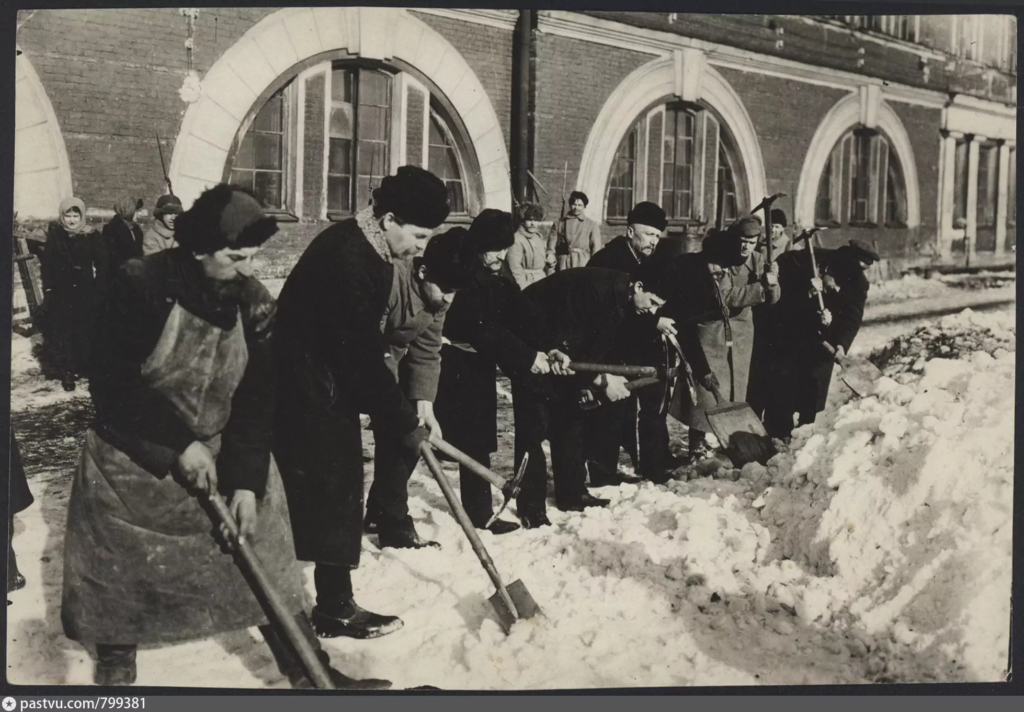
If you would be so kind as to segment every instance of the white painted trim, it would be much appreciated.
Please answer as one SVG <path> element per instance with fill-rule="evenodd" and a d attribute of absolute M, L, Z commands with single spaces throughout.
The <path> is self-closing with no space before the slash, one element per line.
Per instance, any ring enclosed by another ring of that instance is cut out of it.
<path fill-rule="evenodd" d="M 939 179 L 940 193 L 938 209 L 939 242 L 940 254 L 948 258 L 951 254 L 951 242 L 953 238 L 953 218 L 955 195 L 955 157 L 957 138 L 951 134 L 940 138 L 941 143 L 940 154 Z"/>
<path fill-rule="evenodd" d="M 638 119 L 637 108 L 646 106 L 664 97 L 673 95 L 676 87 L 675 65 L 671 54 L 647 63 L 628 75 L 608 97 L 589 133 L 582 156 L 576 187 L 591 196 L 591 214 L 604 219 L 607 183 L 618 146 L 634 122 Z M 744 184 L 747 189 L 747 205 L 755 205 L 767 194 L 764 163 L 756 132 L 743 102 L 735 91 L 716 70 L 706 65 L 701 80 L 701 99 L 717 112 L 735 139 L 745 173 Z"/>
<path fill-rule="evenodd" d="M 289 72 L 288 67 L 272 71 L 243 61 L 255 49 L 272 52 L 280 65 L 286 57 L 298 62 L 320 52 L 341 49 L 354 50 L 361 43 L 360 31 L 378 24 L 383 16 L 379 8 L 337 7 L 314 9 L 314 19 L 324 46 L 314 47 L 309 43 L 294 43 L 286 25 L 309 13 L 309 8 L 285 8 L 272 13 L 251 28 L 215 62 L 202 81 L 203 97 L 186 110 L 169 170 L 186 209 L 205 188 L 222 181 L 226 156 L 215 156 L 196 139 L 202 108 L 208 102 L 223 107 L 240 129 L 241 118 L 248 114 L 256 97 L 278 77 Z M 378 53 L 389 53 L 425 74 L 446 97 L 466 126 L 472 148 L 477 152 L 478 162 L 485 166 L 498 161 L 509 163 L 499 120 L 487 92 L 466 60 L 448 40 L 406 9 L 396 9 L 385 16 L 394 19 L 392 29 L 395 37 L 420 37 L 419 43 L 396 41 L 393 48 L 384 45 L 377 47 Z M 507 210 L 511 207 L 511 189 L 506 177 L 495 171 L 482 171 L 484 206 Z M 366 11 L 374 16 L 365 23 L 360 13 Z M 325 97 L 325 122 L 330 101 Z M 267 45 L 270 36 L 274 42 Z"/>
<path fill-rule="evenodd" d="M 304 194 L 304 170 L 305 158 L 303 149 L 305 145 L 305 132 L 304 128 L 306 112 L 305 105 L 306 92 L 305 87 L 305 81 L 301 73 L 295 80 L 296 92 L 296 122 L 295 145 L 295 174 L 294 207 L 295 215 L 300 217 L 303 213 Z"/>
<path fill-rule="evenodd" d="M 27 56 L 16 46 L 17 54 L 16 59 L 17 69 L 23 72 L 26 86 L 43 115 L 51 156 L 56 163 L 54 179 L 57 197 L 52 206 L 38 206 L 38 200 L 29 202 L 19 189 L 18 176 L 43 172 L 37 169 L 14 174 L 14 200 L 13 209 L 19 213 L 19 218 L 49 219 L 57 217 L 60 201 L 73 195 L 73 186 L 69 158 L 60 125 L 44 87 L 38 75 Z M 15 126 L 15 155 L 19 149 L 18 142 L 19 129 L 27 128 Z M 15 91 L 15 99 L 17 102 L 17 85 Z M 23 144 L 20 150 L 27 150 Z M 19 163 L 15 160 L 15 170 Z"/>
<path fill-rule="evenodd" d="M 949 96 L 944 93 L 886 81 L 856 73 L 813 65 L 665 32 L 637 27 L 567 11 L 539 11 L 538 32 L 634 51 L 640 53 L 663 57 L 680 48 L 692 48 L 701 50 L 707 54 L 707 62 L 711 65 L 845 90 L 854 90 L 865 84 L 883 86 L 886 100 L 934 108 L 944 108 Z M 925 48 L 917 48 L 914 53 L 920 55 Z"/>
<path fill-rule="evenodd" d="M 328 184 L 330 139 L 330 117 L 332 109 L 333 85 L 333 68 L 329 61 L 317 66 L 323 67 L 324 75 L 324 113 L 322 158 L 321 169 L 322 175 L 320 205 L 320 212 L 317 218 L 321 220 L 327 220 L 329 192 Z M 357 177 L 353 176 L 351 180 L 355 181 Z"/>
<path fill-rule="evenodd" d="M 794 219 L 799 225 L 809 226 L 814 224 L 814 208 L 819 182 L 832 150 L 845 133 L 860 123 L 862 98 L 859 92 L 853 93 L 836 103 L 823 119 L 815 133 L 804 159 L 795 201 Z M 912 228 L 920 226 L 920 194 L 916 163 L 909 137 L 899 118 L 886 102 L 882 101 L 878 108 L 877 127 L 886 134 L 900 162 L 906 188 L 907 210 L 907 227 Z"/>
<path fill-rule="evenodd" d="M 1008 210 L 1008 199 L 1017 199 L 1008 195 L 1009 163 L 1010 148 L 1004 143 L 998 148 L 997 181 L 996 237 L 995 254 L 1004 254 L 1006 241 Z"/>
<path fill-rule="evenodd" d="M 968 144 L 968 180 L 966 202 L 966 234 L 969 239 L 969 252 L 972 256 L 976 254 L 978 177 L 980 140 L 977 137 Z"/>
<path fill-rule="evenodd" d="M 416 7 L 408 9 L 415 12 L 432 15 L 474 24 L 487 26 L 510 31 L 514 31 L 518 18 L 518 11 L 514 10 L 434 8 L 428 7 Z"/>

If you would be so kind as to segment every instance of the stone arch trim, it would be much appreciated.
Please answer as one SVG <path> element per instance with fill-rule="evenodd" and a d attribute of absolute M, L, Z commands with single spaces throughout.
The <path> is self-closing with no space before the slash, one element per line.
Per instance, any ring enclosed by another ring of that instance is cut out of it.
<path fill-rule="evenodd" d="M 833 148 L 848 130 L 864 123 L 865 117 L 872 117 L 873 126 L 886 134 L 899 160 L 905 185 L 907 206 L 907 228 L 920 227 L 920 194 L 916 163 L 909 135 L 895 111 L 883 100 L 879 98 L 876 105 L 870 108 L 864 105 L 868 101 L 865 92 L 852 93 L 835 104 L 819 124 L 806 154 L 800 175 L 795 204 L 794 221 L 804 226 L 813 226 L 815 219 L 815 203 L 820 180 Z"/>
<path fill-rule="evenodd" d="M 615 154 L 622 139 L 641 111 L 663 97 L 678 94 L 676 61 L 671 55 L 650 61 L 625 78 L 606 100 L 587 138 L 578 175 L 576 188 L 585 192 L 591 200 L 592 215 L 605 216 L 605 193 Z M 704 66 L 699 81 L 699 99 L 718 112 L 734 139 L 743 164 L 748 206 L 756 205 L 767 194 L 764 163 L 755 129 L 743 102 L 728 82 L 711 66 Z"/>
<path fill-rule="evenodd" d="M 18 213 L 20 218 L 49 219 L 57 216 L 60 201 L 73 195 L 73 185 L 67 150 L 57 118 L 43 84 L 27 56 L 19 50 L 16 60 L 15 111 L 14 208 Z"/>
<path fill-rule="evenodd" d="M 220 182 L 233 141 L 256 100 L 281 76 L 308 58 L 339 49 L 364 58 L 384 60 L 398 59 L 417 69 L 432 81 L 451 103 L 465 127 L 482 174 L 484 206 L 510 210 L 512 199 L 508 178 L 509 158 L 499 120 L 486 91 L 469 64 L 448 40 L 404 9 L 363 7 L 321 8 L 284 8 L 262 19 L 219 58 L 202 79 L 202 97 L 186 111 L 168 170 L 176 190 L 186 207 L 206 188 Z"/>

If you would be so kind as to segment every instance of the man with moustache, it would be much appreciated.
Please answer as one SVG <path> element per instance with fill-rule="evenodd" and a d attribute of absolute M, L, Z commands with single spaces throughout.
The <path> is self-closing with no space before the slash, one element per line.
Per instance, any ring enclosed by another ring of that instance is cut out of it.
<path fill-rule="evenodd" d="M 430 238 L 422 256 L 396 262 L 394 279 L 383 332 L 388 349 L 384 356 L 388 367 L 432 435 L 444 437 L 433 410 L 441 366 L 442 331 L 447 311 L 459 289 L 467 285 L 472 273 L 463 252 L 468 231 L 460 226 Z M 368 494 L 364 532 L 378 534 L 380 548 L 409 548 L 440 547 L 439 543 L 421 539 L 415 530 L 408 508 L 408 482 L 419 458 L 419 453 L 405 451 L 384 432 L 376 433 L 373 483 Z"/>
<path fill-rule="evenodd" d="M 651 387 L 642 389 L 627 399 L 614 403 L 608 403 L 588 413 L 585 440 L 587 466 L 591 484 L 597 486 L 620 483 L 626 480 L 616 473 L 620 446 L 631 455 L 641 476 L 656 482 L 666 482 L 666 470 L 675 464 L 669 448 L 666 414 L 661 411 L 663 390 Z M 628 213 L 626 234 L 615 238 L 593 256 L 588 266 L 615 270 L 629 274 L 632 281 L 637 281 L 642 267 L 652 258 L 667 226 L 666 213 L 654 202 L 640 202 Z M 663 334 L 674 334 L 675 330 L 669 320 L 659 321 L 659 333 L 623 333 L 606 362 L 650 366 L 662 365 L 664 349 Z M 638 424 L 637 404 L 640 408 Z"/>
<path fill-rule="evenodd" d="M 274 341 L 279 386 L 274 452 L 279 461 L 290 510 L 298 559 L 313 562 L 317 599 L 312 618 L 319 637 L 375 638 L 396 631 L 404 625 L 399 618 L 368 612 L 354 602 L 350 572 L 359 564 L 363 515 L 363 467 L 360 414 L 369 414 L 377 436 L 398 444 L 403 456 L 415 454 L 429 433 L 385 362 L 382 329 L 394 276 L 394 260 L 417 254 L 432 232 L 448 217 L 447 192 L 442 181 L 428 171 L 405 165 L 373 191 L 373 205 L 322 232 L 310 244 L 287 279 L 279 299 L 278 326 Z"/>

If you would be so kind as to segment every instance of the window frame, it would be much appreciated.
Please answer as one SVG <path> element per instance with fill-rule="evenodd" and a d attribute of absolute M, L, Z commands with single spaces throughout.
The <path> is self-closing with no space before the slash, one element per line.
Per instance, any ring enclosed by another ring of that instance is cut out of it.
<path fill-rule="evenodd" d="M 638 167 L 641 162 L 639 157 L 641 148 L 641 127 L 646 122 L 648 114 L 646 113 L 638 119 L 633 124 L 621 141 L 613 159 L 613 172 L 615 172 L 618 166 L 620 150 L 632 139 L 633 143 L 633 153 L 630 180 L 628 191 L 629 198 L 626 202 L 628 206 L 624 215 L 610 215 L 609 210 L 612 202 L 611 195 L 613 190 L 625 192 L 627 189 L 612 185 L 612 176 L 609 177 L 605 200 L 605 220 L 612 224 L 616 224 L 610 221 L 625 221 L 632 206 L 636 204 L 636 200 L 638 189 Z M 644 145 L 642 149 L 647 151 L 648 147 Z"/>
<path fill-rule="evenodd" d="M 906 229 L 907 191 L 905 172 L 891 140 L 882 132 L 857 125 L 844 133 L 833 148 L 819 178 L 815 196 L 814 222 L 817 227 L 836 227 Z M 828 191 L 827 216 L 822 211 L 824 189 Z M 889 205 L 894 204 L 894 216 L 890 216 Z M 890 187 L 890 174 L 895 182 Z"/>
<path fill-rule="evenodd" d="M 998 222 L 999 164 L 1000 152 L 1000 144 L 995 141 L 987 140 L 978 142 L 977 185 L 977 193 L 975 223 L 977 229 L 994 230 Z M 985 208 L 990 208 L 990 216 L 986 216 L 983 221 L 983 194 L 988 204 Z M 982 177 L 988 178 L 988 183 L 983 187 Z M 987 165 L 989 175 L 983 170 Z"/>
<path fill-rule="evenodd" d="M 443 113 L 443 108 L 436 104 L 432 94 L 428 91 L 429 98 L 426 113 L 427 124 L 425 128 L 427 149 L 425 159 L 427 170 L 431 170 L 430 149 L 437 145 L 430 142 L 430 123 L 436 120 L 447 143 L 445 149 L 453 153 L 459 174 L 458 181 L 462 193 L 463 211 L 453 211 L 448 215 L 452 218 L 464 218 L 470 215 L 469 191 L 467 189 L 467 173 L 458 142 Z M 446 191 L 448 183 L 453 181 L 437 176 L 445 183 Z"/>

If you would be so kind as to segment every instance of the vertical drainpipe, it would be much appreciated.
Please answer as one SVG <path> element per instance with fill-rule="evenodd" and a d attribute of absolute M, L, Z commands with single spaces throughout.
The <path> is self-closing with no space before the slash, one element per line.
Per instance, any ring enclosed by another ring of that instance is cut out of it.
<path fill-rule="evenodd" d="M 532 104 L 531 97 L 532 75 L 532 62 L 535 15 L 533 10 L 520 10 L 513 41 L 511 141 L 511 154 L 512 188 L 514 201 L 520 203 L 526 199 L 528 178 L 527 172 L 531 167 L 530 155 L 533 143 Z"/>

